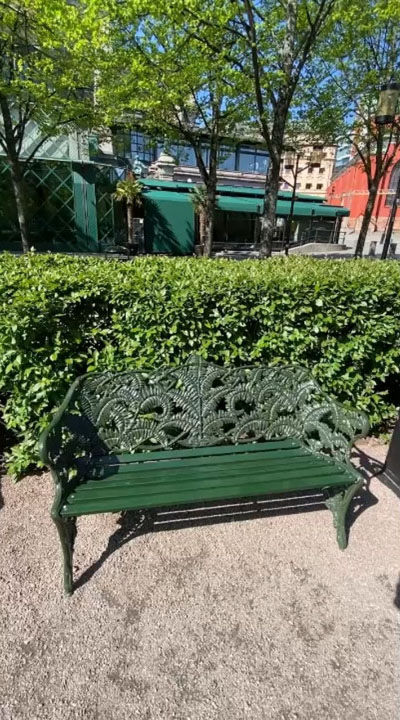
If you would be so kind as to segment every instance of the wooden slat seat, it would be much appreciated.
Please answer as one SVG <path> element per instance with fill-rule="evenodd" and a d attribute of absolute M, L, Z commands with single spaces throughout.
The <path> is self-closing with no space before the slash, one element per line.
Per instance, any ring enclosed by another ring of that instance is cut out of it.
<path fill-rule="evenodd" d="M 202 448 L 183 451 L 166 452 L 144 453 L 137 455 L 121 455 L 114 458 L 114 465 L 108 457 L 105 462 L 98 461 L 84 478 L 65 499 L 61 514 L 65 516 L 189 504 L 197 502 L 250 497 L 332 486 L 344 486 L 354 483 L 355 473 L 329 458 L 314 455 L 298 441 L 289 439 L 279 442 L 271 442 L 235 446 Z"/>

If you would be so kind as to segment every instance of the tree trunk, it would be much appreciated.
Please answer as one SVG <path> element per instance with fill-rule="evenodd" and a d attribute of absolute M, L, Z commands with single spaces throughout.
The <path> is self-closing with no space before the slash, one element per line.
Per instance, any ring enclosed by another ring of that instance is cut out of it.
<path fill-rule="evenodd" d="M 373 211 L 378 191 L 379 184 L 375 181 L 370 187 L 369 194 L 364 214 L 362 223 L 357 241 L 355 253 L 355 257 L 361 258 L 363 254 L 363 250 Z"/>
<path fill-rule="evenodd" d="M 214 229 L 215 210 L 216 196 L 216 185 L 207 188 L 207 196 L 203 221 L 203 230 L 204 234 L 203 245 L 203 255 L 207 257 L 211 257 Z"/>
<path fill-rule="evenodd" d="M 264 198 L 264 212 L 260 219 L 260 258 L 270 257 L 272 253 L 272 244 L 275 233 L 276 221 L 276 205 L 278 197 L 280 170 L 280 163 L 274 163 L 271 161 L 270 167 L 266 178 Z"/>
<path fill-rule="evenodd" d="M 10 168 L 15 201 L 16 204 L 18 220 L 21 237 L 23 253 L 28 253 L 30 248 L 29 243 L 29 238 L 26 208 L 25 203 L 24 182 L 20 166 L 18 161 L 11 161 L 9 157 Z"/>
<path fill-rule="evenodd" d="M 23 251 L 24 253 L 29 252 L 29 238 L 27 218 L 24 188 L 24 181 L 23 174 L 17 151 L 16 139 L 14 135 L 12 119 L 7 97 L 0 93 L 0 107 L 3 120 L 5 141 L 6 145 L 7 161 L 9 162 L 13 189 L 16 206 Z"/>
<path fill-rule="evenodd" d="M 127 201 L 126 209 L 127 217 L 127 227 L 128 245 L 133 247 L 134 241 L 134 234 L 133 211 L 133 206 L 131 201 Z"/>
<path fill-rule="evenodd" d="M 289 105 L 289 101 L 287 96 L 287 92 L 283 90 L 280 95 L 275 110 L 275 117 L 271 135 L 270 152 L 270 163 L 266 179 L 264 201 L 264 210 L 261 220 L 260 247 L 260 258 L 270 257 L 272 253 L 272 245 L 275 234 L 276 224 L 276 209 L 280 180 L 280 165 L 284 144 L 284 137 Z"/>
<path fill-rule="evenodd" d="M 198 256 L 203 254 L 203 251 L 205 239 L 205 216 L 204 209 L 199 206 L 196 210 L 197 215 L 198 219 L 198 233 L 195 239 L 195 254 Z"/>
<path fill-rule="evenodd" d="M 218 152 L 219 144 L 218 140 L 219 136 L 217 119 L 218 117 L 218 107 L 214 111 L 215 115 L 214 130 L 211 135 L 210 139 L 209 154 L 209 158 L 208 179 L 206 185 L 206 192 L 205 215 L 204 221 L 205 227 L 205 232 L 203 254 L 207 257 L 211 256 L 214 232 L 215 210 L 217 190 L 217 174 Z"/>

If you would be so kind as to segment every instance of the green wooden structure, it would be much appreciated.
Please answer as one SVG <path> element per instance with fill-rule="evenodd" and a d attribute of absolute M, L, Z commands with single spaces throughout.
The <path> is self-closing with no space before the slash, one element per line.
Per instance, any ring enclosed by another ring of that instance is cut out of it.
<path fill-rule="evenodd" d="M 179 255 L 193 254 L 195 231 L 195 215 L 190 193 L 186 192 L 174 192 L 163 190 L 150 190 L 143 192 L 144 210 L 144 219 L 145 246 L 147 252 L 164 253 Z"/>
<path fill-rule="evenodd" d="M 349 462 L 349 454 L 354 438 L 367 434 L 369 422 L 363 413 L 345 409 L 323 393 L 308 371 L 295 367 L 218 367 L 194 355 L 181 366 L 150 371 L 92 374 L 77 379 L 40 440 L 41 460 L 50 467 L 56 490 L 52 513 L 60 537 L 64 560 L 64 584 L 67 595 L 73 591 L 72 562 L 77 517 L 85 514 L 133 510 L 150 511 L 161 506 L 182 506 L 198 502 L 254 497 L 317 488 L 323 492 L 326 505 L 332 510 L 340 549 L 346 547 L 345 515 L 350 501 L 362 484 L 362 478 Z"/>
<path fill-rule="evenodd" d="M 121 205 L 113 201 L 112 196 L 118 177 L 116 170 L 111 166 L 68 160 L 40 159 L 32 163 L 25 177 L 29 228 L 32 245 L 39 251 L 90 253 L 102 253 L 109 243 L 125 242 L 126 236 L 124 210 Z M 0 250 L 20 251 L 20 238 L 15 203 L 13 196 L 9 168 L 4 158 L 0 158 Z"/>

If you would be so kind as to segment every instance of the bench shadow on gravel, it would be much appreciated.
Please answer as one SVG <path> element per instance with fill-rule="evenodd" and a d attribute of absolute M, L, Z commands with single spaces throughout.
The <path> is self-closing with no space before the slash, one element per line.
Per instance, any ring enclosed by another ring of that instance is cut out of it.
<path fill-rule="evenodd" d="M 248 499 L 196 504 L 181 507 L 156 509 L 151 512 L 142 513 L 135 511 L 128 511 L 121 513 L 117 521 L 118 527 L 109 539 L 107 546 L 99 558 L 81 574 L 74 584 L 74 589 L 81 587 L 88 582 L 107 559 L 124 545 L 139 536 L 147 533 L 167 531 L 230 522 L 235 522 L 315 511 L 324 509 L 328 511 L 323 501 L 323 493 L 316 491 L 305 491 L 295 493 Z M 369 487 L 372 472 L 376 463 L 364 453 L 357 450 L 357 454 L 365 456 L 359 459 L 361 472 L 365 479 L 364 485 L 355 497 L 347 513 L 346 528 L 348 535 L 353 524 L 364 511 L 376 504 L 378 500 L 371 492 Z M 326 540 L 335 542 L 332 529 L 332 536 Z"/>

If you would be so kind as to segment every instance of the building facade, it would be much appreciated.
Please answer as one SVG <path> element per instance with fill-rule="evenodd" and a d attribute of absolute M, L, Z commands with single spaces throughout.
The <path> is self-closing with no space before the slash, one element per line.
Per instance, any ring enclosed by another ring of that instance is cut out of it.
<path fill-rule="evenodd" d="M 368 191 L 367 178 L 362 163 L 354 160 L 343 168 L 337 170 L 328 189 L 327 196 L 328 203 L 349 208 L 349 215 L 344 221 L 344 226 L 348 231 L 346 237 L 350 237 L 351 233 L 357 234 L 361 226 L 368 197 Z M 369 229 L 369 241 L 379 241 L 384 230 L 393 204 L 397 183 L 400 173 L 400 150 L 398 148 L 391 166 L 380 184 Z M 395 218 L 394 231 L 400 231 L 400 214 Z M 372 170 L 376 161 L 372 157 Z"/>
<path fill-rule="evenodd" d="M 112 155 L 134 166 L 138 161 L 143 167 L 143 175 L 147 176 L 151 167 L 157 162 L 162 152 L 165 151 L 174 159 L 175 165 L 173 181 L 201 183 L 194 152 L 190 145 L 181 142 L 171 142 L 157 141 L 144 133 L 139 125 L 130 129 L 124 128 L 116 129 L 112 137 L 107 141 L 98 144 L 97 153 L 92 151 L 92 159 L 97 160 L 105 160 Z M 251 142 L 247 140 L 239 143 L 230 143 L 227 139 L 220 148 L 218 168 L 218 181 L 237 186 L 263 187 L 269 164 L 269 157 L 267 152 L 259 141 Z M 208 146 L 205 138 L 203 149 L 203 158 L 206 165 L 208 164 Z"/>
<path fill-rule="evenodd" d="M 169 149 L 174 156 L 163 153 L 164 144 L 153 142 L 136 129 L 120 136 L 99 142 L 97 138 L 80 135 L 59 138 L 44 145 L 26 175 L 28 218 L 31 245 L 38 251 L 101 253 L 113 247 L 126 245 L 127 237 L 124 203 L 114 202 L 113 194 L 117 181 L 126 177 L 128 168 L 132 168 L 143 176 L 143 213 L 136 218 L 138 231 L 147 251 L 182 255 L 194 253 L 198 237 L 198 222 L 192 197 L 193 186 L 201 181 L 190 148 L 178 144 Z M 216 245 L 241 244 L 248 248 L 257 246 L 260 225 L 259 217 L 263 210 L 265 178 L 268 167 L 268 154 L 259 144 L 246 141 L 233 146 L 224 145 L 221 151 L 214 241 Z M 341 219 L 347 215 L 347 209 L 325 205 L 322 195 L 296 192 L 291 236 L 297 244 L 316 241 L 337 242 Z M 0 158 L 0 250 L 21 251 L 20 236 L 8 165 L 5 158 Z M 291 212 L 292 190 L 280 190 L 277 209 L 277 241 L 281 240 Z M 39 139 L 34 127 L 27 143 L 26 154 Z M 208 151 L 205 144 L 204 155 L 206 161 Z"/>
<path fill-rule="evenodd" d="M 334 172 L 341 169 L 349 164 L 352 158 L 353 154 L 353 148 L 351 143 L 347 142 L 340 142 L 337 148 L 336 156 L 334 166 Z"/>
<path fill-rule="evenodd" d="M 113 154 L 132 163 L 138 160 L 148 169 L 157 161 L 162 151 L 166 150 L 175 160 L 174 181 L 181 182 L 201 182 L 193 149 L 183 142 L 175 143 L 157 142 L 145 134 L 141 128 L 138 126 L 131 129 L 118 129 L 108 144 L 99 145 L 99 160 L 102 148 L 104 155 Z M 234 144 L 225 141 L 221 146 L 218 173 L 219 182 L 232 186 L 262 188 L 265 184 L 265 178 L 269 164 L 268 152 L 260 140 L 251 141 L 247 139 Z M 295 189 L 301 193 L 324 198 L 330 183 L 335 162 L 336 146 L 304 145 L 301 149 L 300 171 Z M 281 190 L 291 190 L 293 185 L 293 173 L 286 167 L 289 154 L 285 154 L 281 166 Z M 322 152 L 319 166 L 308 167 L 307 160 L 316 149 Z M 204 160 L 207 165 L 208 149 L 205 140 L 204 147 Z"/>
<path fill-rule="evenodd" d="M 326 196 L 327 190 L 330 184 L 335 164 L 336 154 L 336 146 L 310 145 L 303 145 L 301 149 L 298 166 L 298 173 L 296 185 L 296 191 L 300 192 L 304 194 L 316 195 L 322 198 Z M 293 187 L 294 179 L 294 168 L 296 156 L 293 152 L 287 151 L 284 156 L 281 163 L 281 189 L 288 190 Z M 319 154 L 320 160 L 318 164 L 312 162 L 313 154 Z"/>

